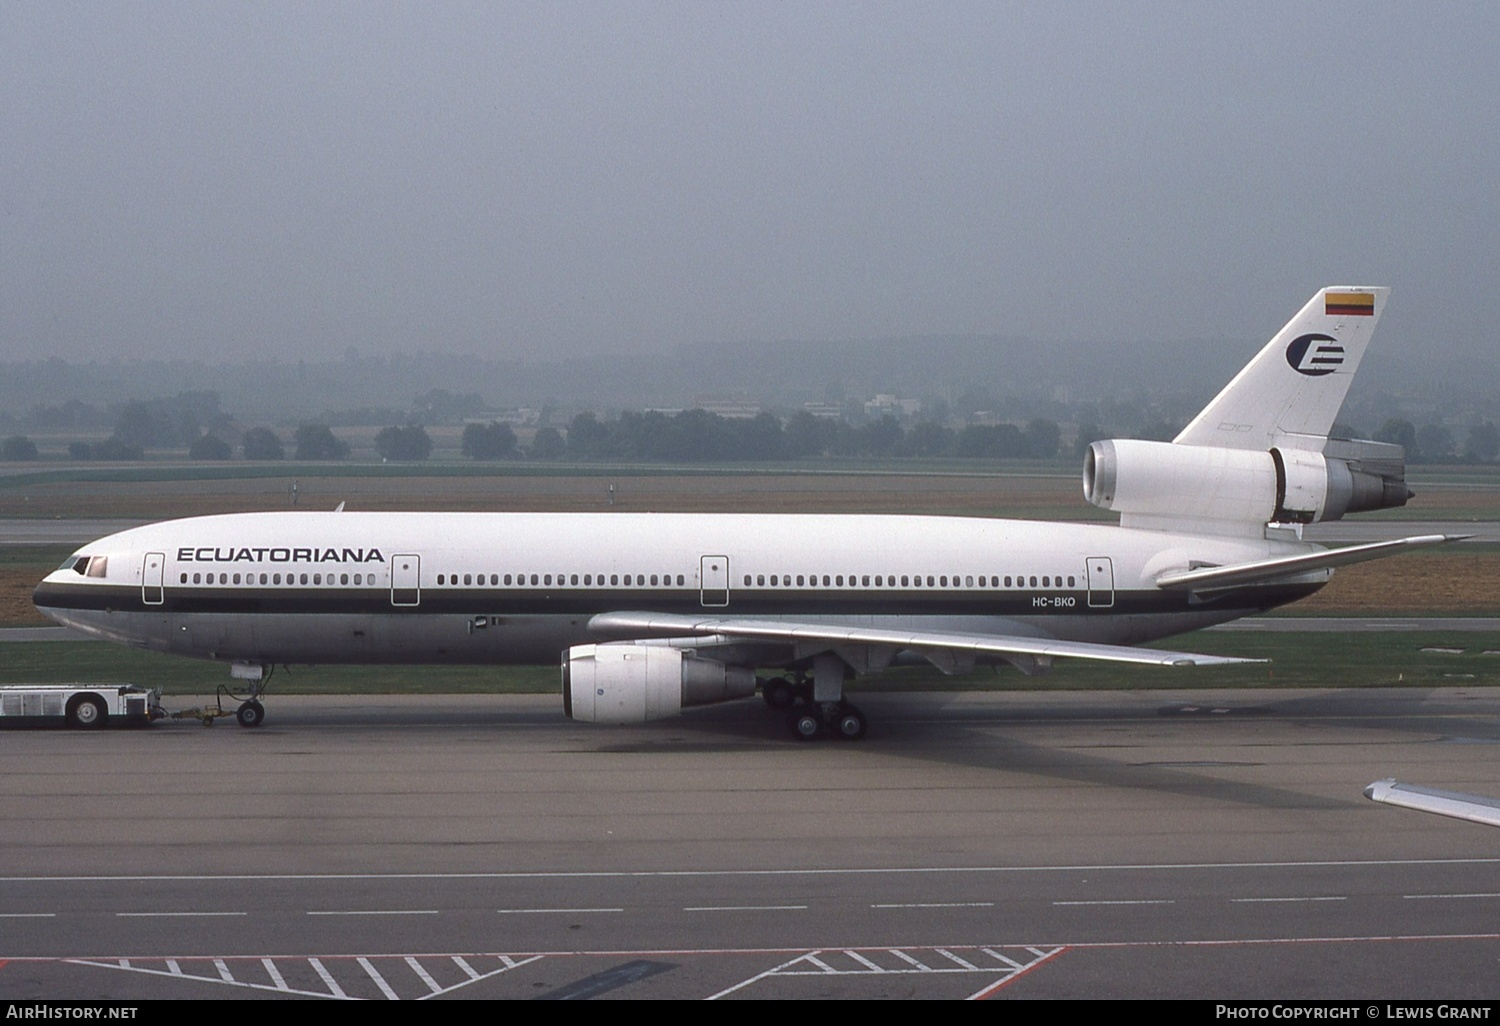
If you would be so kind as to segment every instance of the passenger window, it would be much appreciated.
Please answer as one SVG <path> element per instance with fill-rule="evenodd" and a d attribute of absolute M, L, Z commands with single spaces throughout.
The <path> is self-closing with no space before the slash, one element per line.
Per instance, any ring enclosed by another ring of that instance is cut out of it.
<path fill-rule="evenodd" d="M 349 575 L 346 573 L 341 574 L 341 584 L 347 586 L 349 583 Z M 264 575 L 262 575 L 261 584 L 265 583 Z"/>
<path fill-rule="evenodd" d="M 193 583 L 197 584 L 201 583 L 201 573 L 196 571 L 193 575 Z"/>

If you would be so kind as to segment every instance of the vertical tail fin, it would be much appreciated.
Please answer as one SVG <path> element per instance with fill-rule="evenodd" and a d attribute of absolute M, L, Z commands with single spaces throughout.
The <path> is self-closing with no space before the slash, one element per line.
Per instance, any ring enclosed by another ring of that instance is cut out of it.
<path fill-rule="evenodd" d="M 1174 444 L 1268 451 L 1272 448 L 1321 451 L 1385 305 L 1389 288 L 1348 286 L 1323 288 L 1175 438 Z"/>

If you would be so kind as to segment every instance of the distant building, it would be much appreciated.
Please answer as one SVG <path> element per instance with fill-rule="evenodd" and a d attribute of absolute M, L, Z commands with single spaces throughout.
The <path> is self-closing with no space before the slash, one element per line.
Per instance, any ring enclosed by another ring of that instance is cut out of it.
<path fill-rule="evenodd" d="M 913 416 L 921 410 L 922 403 L 916 399 L 901 399 L 891 394 L 877 394 L 873 399 L 865 402 L 864 407 L 866 415 L 872 418 L 878 418 L 887 414 L 900 418 Z"/>
<path fill-rule="evenodd" d="M 742 398 L 723 399 L 707 398 L 695 398 L 691 408 L 701 409 L 726 419 L 753 419 L 762 412 L 762 406 L 757 402 Z"/>
<path fill-rule="evenodd" d="M 490 423 L 501 423 L 516 427 L 529 427 L 539 425 L 542 411 L 532 408 L 514 408 L 490 412 L 477 416 L 465 417 L 463 421 L 464 425 L 473 424 L 486 425 Z"/>
<path fill-rule="evenodd" d="M 844 412 L 842 405 L 837 403 L 817 402 L 808 402 L 803 404 L 802 410 L 818 418 L 833 420 L 841 420 Z"/>

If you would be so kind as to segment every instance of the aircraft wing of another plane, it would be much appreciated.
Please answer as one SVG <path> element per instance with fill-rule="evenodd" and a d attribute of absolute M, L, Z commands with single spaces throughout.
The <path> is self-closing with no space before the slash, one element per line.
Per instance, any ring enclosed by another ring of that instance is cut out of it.
<path fill-rule="evenodd" d="M 1266 661 L 1259 660 L 1020 636 L 963 634 L 934 631 L 913 631 L 819 623 L 688 616 L 624 611 L 596 615 L 588 622 L 591 632 L 617 640 L 653 640 L 690 647 L 758 641 L 835 646 L 873 646 L 897 650 L 979 653 L 1029 657 L 1044 663 L 1058 657 L 1087 659 L 1160 666 L 1202 666 Z"/>
<path fill-rule="evenodd" d="M 1382 558 L 1411 549 L 1462 540 L 1468 535 L 1427 535 L 1351 546 L 1301 555 L 1274 558 L 1227 566 L 1213 566 L 1166 573 L 1157 577 L 1156 584 L 1162 589 L 1196 591 L 1260 583 L 1313 570 L 1329 568 Z"/>
<path fill-rule="evenodd" d="M 1371 784 L 1364 791 L 1365 796 L 1374 801 L 1466 820 L 1490 826 L 1500 826 L 1500 799 L 1404 784 L 1388 778 Z"/>

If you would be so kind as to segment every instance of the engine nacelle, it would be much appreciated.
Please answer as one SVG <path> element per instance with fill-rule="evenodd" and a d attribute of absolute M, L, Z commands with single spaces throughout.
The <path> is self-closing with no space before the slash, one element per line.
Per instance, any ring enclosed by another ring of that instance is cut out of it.
<path fill-rule="evenodd" d="M 565 713 L 576 721 L 604 723 L 638 723 L 677 715 L 682 708 L 750 697 L 755 693 L 756 681 L 753 669 L 728 666 L 683 650 L 662 645 L 618 642 L 571 647 L 564 655 L 561 666 Z"/>
<path fill-rule="evenodd" d="M 1174 518 L 1226 520 L 1249 523 L 1307 523 L 1340 519 L 1345 513 L 1403 506 L 1410 494 L 1404 483 L 1404 455 L 1398 447 L 1369 442 L 1329 442 L 1330 455 L 1299 449 L 1245 450 L 1138 440 L 1093 441 L 1085 456 L 1083 483 L 1086 498 L 1094 505 L 1123 513 Z"/>

